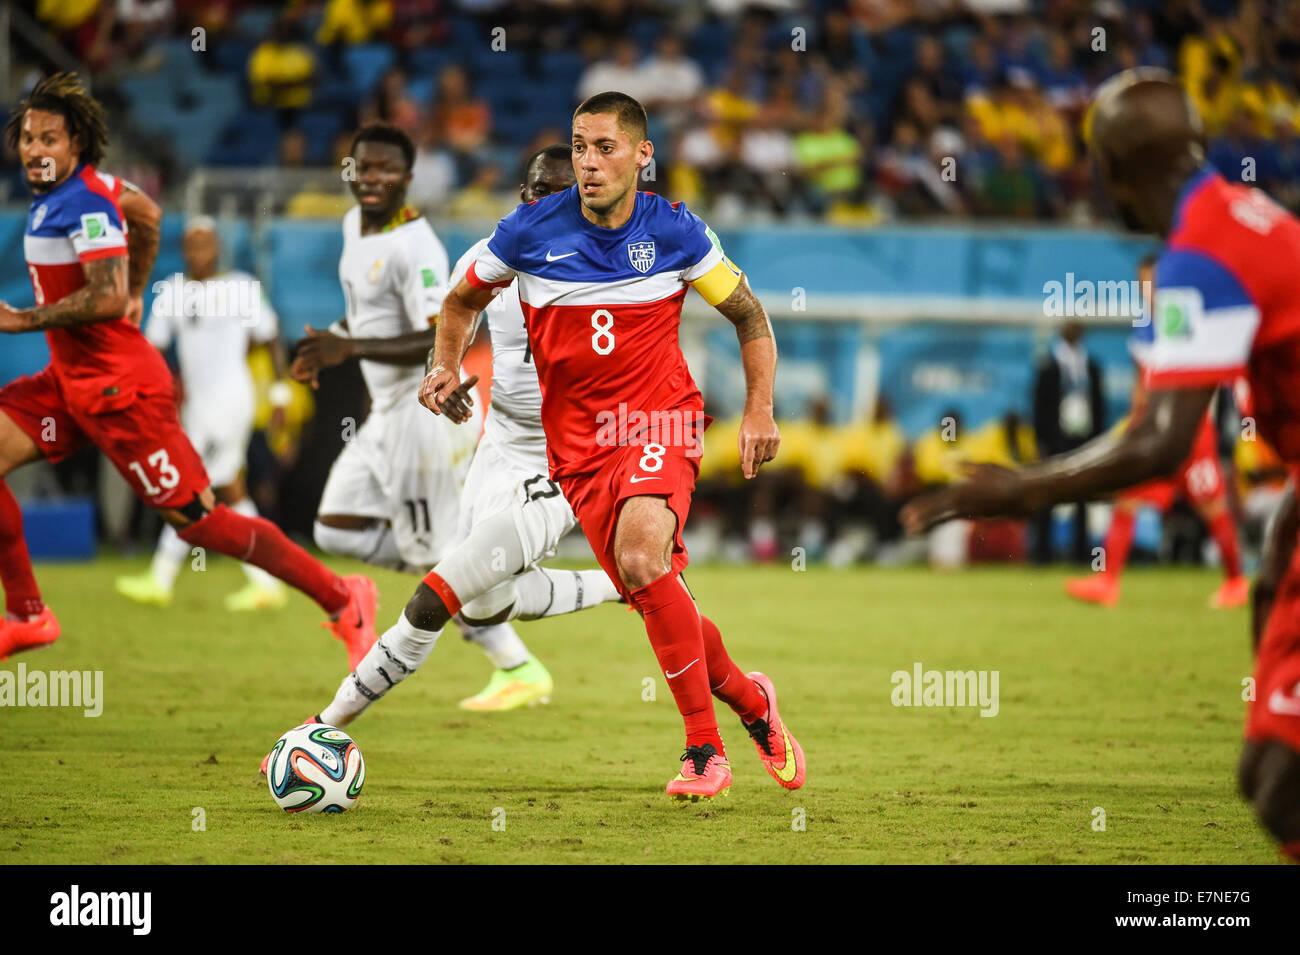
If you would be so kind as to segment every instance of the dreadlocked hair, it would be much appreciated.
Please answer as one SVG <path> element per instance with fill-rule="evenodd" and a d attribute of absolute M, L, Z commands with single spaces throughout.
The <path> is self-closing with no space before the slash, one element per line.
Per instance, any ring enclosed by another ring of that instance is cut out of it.
<path fill-rule="evenodd" d="M 11 113 L 5 127 L 5 141 L 11 149 L 17 150 L 24 114 L 34 109 L 63 115 L 70 138 L 76 137 L 81 145 L 79 161 L 96 166 L 103 158 L 108 145 L 108 130 L 103 108 L 86 90 L 78 74 L 70 72 L 61 72 L 41 79 Z"/>

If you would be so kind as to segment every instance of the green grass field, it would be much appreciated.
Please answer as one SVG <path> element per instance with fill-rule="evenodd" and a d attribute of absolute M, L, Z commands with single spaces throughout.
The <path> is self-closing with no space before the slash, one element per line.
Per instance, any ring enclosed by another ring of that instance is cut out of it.
<path fill-rule="evenodd" d="M 10 658 L 7 668 L 103 670 L 103 715 L 87 719 L 79 709 L 0 709 L 0 859 L 12 863 L 547 863 L 551 862 L 1272 863 L 1276 853 L 1235 791 L 1244 677 L 1250 675 L 1246 611 L 1207 611 L 1215 574 L 1188 570 L 1133 571 L 1120 607 L 1110 611 L 1072 605 L 1061 594 L 1062 571 L 989 569 L 946 575 L 917 570 L 699 567 L 687 575 L 703 609 L 718 622 L 739 665 L 773 675 L 786 718 L 806 749 L 810 771 L 804 789 L 787 793 L 766 776 L 736 718 L 719 708 L 736 782 L 717 806 L 678 806 L 662 793 L 681 752 L 680 722 L 637 618 L 618 605 L 518 627 L 557 680 L 551 706 L 496 715 L 461 713 L 455 702 L 481 688 L 491 665 L 449 627 L 427 665 L 350 728 L 367 761 L 367 780 L 359 805 L 342 816 L 288 816 L 275 807 L 256 768 L 281 732 L 329 701 L 346 667 L 344 648 L 319 627 L 317 608 L 296 594 L 288 610 L 252 617 L 226 613 L 220 599 L 243 581 L 231 561 L 212 561 L 206 573 L 183 573 L 172 608 L 154 611 L 129 604 L 113 593 L 113 576 L 144 564 L 106 559 L 91 565 L 37 567 L 46 598 L 60 616 L 64 634 L 54 647 Z M 999 670 L 1000 712 L 983 719 L 975 708 L 894 707 L 890 674 L 919 662 L 927 669 Z M 379 570 L 381 632 L 408 597 L 414 579 Z M 655 678 L 657 701 L 643 700 L 643 679 Z M 1094 806 L 1105 810 L 1105 831 L 1094 831 Z M 207 828 L 193 829 L 194 809 L 202 808 Z"/>

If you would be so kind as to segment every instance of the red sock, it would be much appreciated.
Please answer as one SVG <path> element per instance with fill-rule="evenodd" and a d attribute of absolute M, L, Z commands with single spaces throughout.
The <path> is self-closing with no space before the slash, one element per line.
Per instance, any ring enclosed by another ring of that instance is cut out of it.
<path fill-rule="evenodd" d="M 21 511 L 15 497 L 4 481 L 0 478 L 0 578 L 3 582 L 7 612 L 24 620 L 41 613 L 44 607 L 34 576 L 24 536 Z"/>
<path fill-rule="evenodd" d="M 743 673 L 730 657 L 723 645 L 719 628 L 709 618 L 700 615 L 701 626 L 710 684 L 714 696 L 726 703 L 748 724 L 767 716 L 767 700 L 757 685 Z"/>
<path fill-rule="evenodd" d="M 719 753 L 725 752 L 719 735 L 711 697 L 708 664 L 701 629 L 700 616 L 694 601 L 676 573 L 670 573 L 629 594 L 631 601 L 643 614 L 648 636 L 685 725 L 687 747 L 713 744 Z"/>
<path fill-rule="evenodd" d="M 1105 573 L 1118 577 L 1122 573 L 1130 552 L 1135 531 L 1135 512 L 1116 508 L 1113 514 L 1104 544 Z"/>
<path fill-rule="evenodd" d="M 1300 864 L 1300 841 L 1287 843 L 1280 846 L 1281 853 L 1287 860 L 1293 863 Z"/>
<path fill-rule="evenodd" d="M 1227 577 L 1233 578 L 1241 575 L 1240 555 L 1237 531 L 1231 515 L 1225 511 L 1209 522 L 1209 530 L 1218 545 Z"/>
<path fill-rule="evenodd" d="M 277 526 L 263 518 L 242 515 L 219 503 L 212 511 L 180 532 L 178 536 L 186 542 L 207 548 L 261 568 L 306 594 L 331 615 L 341 612 L 351 599 L 349 592 L 340 578 L 288 538 Z"/>

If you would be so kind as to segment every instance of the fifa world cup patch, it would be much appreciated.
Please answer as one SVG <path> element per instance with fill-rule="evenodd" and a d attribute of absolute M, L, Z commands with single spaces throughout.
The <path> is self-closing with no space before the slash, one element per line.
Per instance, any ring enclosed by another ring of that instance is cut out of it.
<path fill-rule="evenodd" d="M 103 212 L 85 213 L 80 218 L 83 233 L 87 241 L 92 241 L 101 238 L 107 234 L 109 229 L 107 214 Z"/>
<path fill-rule="evenodd" d="M 1157 338 L 1165 340 L 1190 339 L 1193 335 L 1193 328 L 1203 310 L 1203 299 L 1198 289 L 1187 287 L 1161 289 L 1157 291 L 1154 304 L 1155 326 L 1154 331 Z"/>
<path fill-rule="evenodd" d="M 630 263 L 639 273 L 646 273 L 653 267 L 656 257 L 655 244 L 652 240 L 627 244 L 627 250 Z"/>
<path fill-rule="evenodd" d="M 430 268 L 423 268 L 421 272 L 423 287 L 428 288 L 432 288 L 436 283 L 436 275 L 434 270 Z"/>

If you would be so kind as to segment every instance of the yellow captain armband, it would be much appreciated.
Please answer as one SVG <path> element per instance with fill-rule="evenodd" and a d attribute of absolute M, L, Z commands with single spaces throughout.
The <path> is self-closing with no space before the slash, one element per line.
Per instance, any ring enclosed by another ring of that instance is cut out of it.
<path fill-rule="evenodd" d="M 721 261 L 701 277 L 690 283 L 709 305 L 716 306 L 727 298 L 737 287 L 742 277 L 741 271 L 724 255 Z"/>

